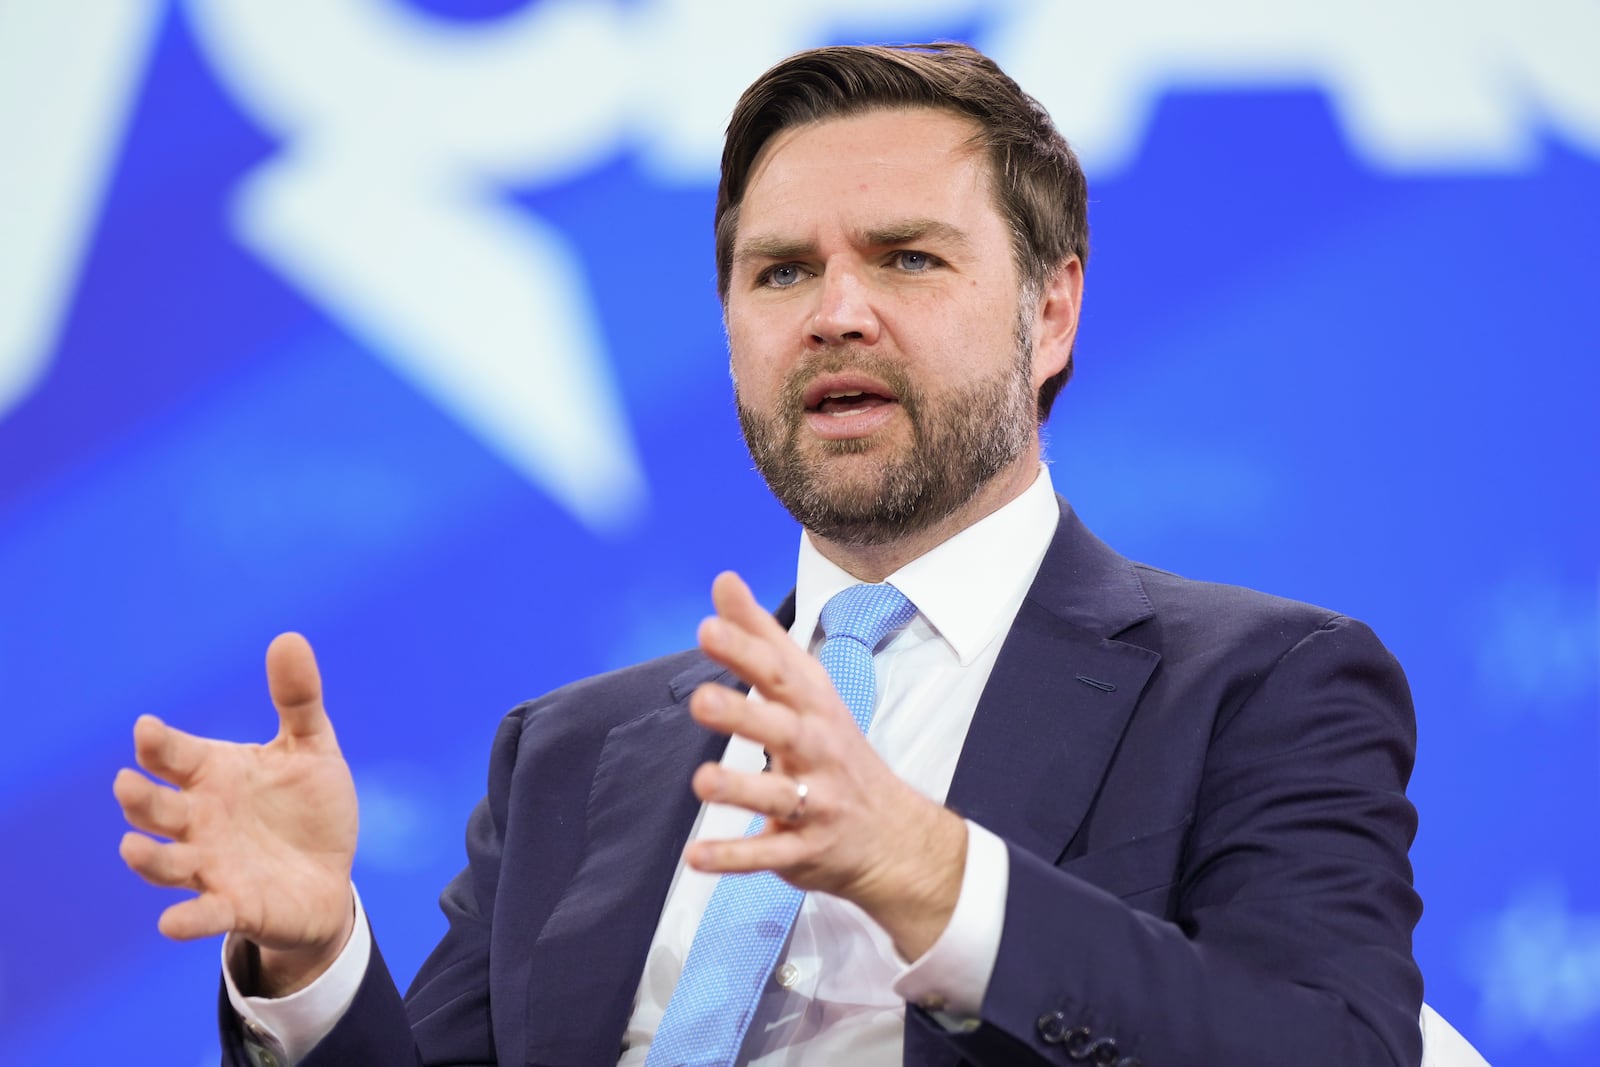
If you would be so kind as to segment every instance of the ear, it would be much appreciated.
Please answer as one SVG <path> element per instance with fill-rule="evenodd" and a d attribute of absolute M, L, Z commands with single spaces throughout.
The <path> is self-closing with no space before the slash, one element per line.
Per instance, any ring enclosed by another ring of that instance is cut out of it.
<path fill-rule="evenodd" d="M 1083 266 L 1078 257 L 1073 256 L 1060 266 L 1046 285 L 1040 297 L 1034 324 L 1033 385 L 1036 392 L 1043 383 L 1067 367 L 1070 362 L 1079 320 L 1083 289 Z"/>

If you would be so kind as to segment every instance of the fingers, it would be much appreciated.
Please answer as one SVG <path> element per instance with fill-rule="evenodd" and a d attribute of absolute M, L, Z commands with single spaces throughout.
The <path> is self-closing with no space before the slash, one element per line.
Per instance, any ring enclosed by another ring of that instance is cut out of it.
<path fill-rule="evenodd" d="M 766 833 L 738 839 L 694 842 L 685 849 L 685 860 L 694 869 L 708 873 L 746 873 L 769 870 L 787 879 L 798 872 L 796 868 L 814 858 L 814 848 L 795 833 Z"/>
<path fill-rule="evenodd" d="M 713 580 L 712 599 L 718 615 L 753 635 L 769 637 L 787 637 L 787 633 L 777 621 L 757 600 L 739 575 L 731 571 L 724 571 Z"/>
<path fill-rule="evenodd" d="M 135 755 L 139 765 L 154 775 L 180 786 L 186 786 L 192 782 L 204 764 L 207 744 L 203 739 L 169 726 L 152 715 L 141 715 L 134 726 Z"/>
<path fill-rule="evenodd" d="M 805 657 L 785 634 L 778 638 L 753 634 L 721 617 L 711 617 L 702 621 L 697 635 L 700 646 L 711 658 L 732 670 L 745 681 L 754 686 L 771 699 L 783 700 L 793 694 L 797 680 L 794 674 Z"/>
<path fill-rule="evenodd" d="M 690 710 L 695 720 L 708 728 L 727 735 L 735 734 L 760 744 L 772 757 L 785 758 L 793 754 L 799 725 L 795 714 L 785 707 L 765 701 L 753 700 L 737 691 L 715 683 L 704 683 L 691 695 Z"/>
<path fill-rule="evenodd" d="M 713 584 L 713 600 L 719 614 L 702 622 L 699 632 L 699 643 L 708 656 L 730 669 L 770 700 L 779 701 L 801 712 L 842 709 L 832 685 L 820 665 L 801 650 L 778 622 L 759 605 L 737 574 L 723 572 Z"/>
<path fill-rule="evenodd" d="M 236 913 L 232 905 L 216 894 L 204 893 L 199 896 L 170 906 L 162 914 L 158 922 L 158 928 L 162 934 L 175 940 L 194 940 L 231 932 L 235 929 Z"/>
<path fill-rule="evenodd" d="M 736 806 L 767 817 L 769 822 L 788 823 L 791 816 L 802 815 L 806 821 L 815 819 L 819 813 L 809 797 L 802 808 L 798 780 L 788 775 L 773 773 L 744 773 L 731 771 L 717 763 L 707 763 L 698 768 L 691 781 L 694 792 L 702 801 Z"/>
<path fill-rule="evenodd" d="M 181 792 L 161 786 L 130 769 L 123 768 L 114 781 L 114 793 L 129 823 L 141 830 L 171 838 L 180 837 L 188 824 L 188 800 Z"/>
<path fill-rule="evenodd" d="M 163 844 L 141 834 L 130 832 L 123 836 L 119 851 L 126 864 L 149 883 L 162 887 L 199 889 L 198 852 L 189 845 L 177 842 Z M 236 913 L 231 903 L 214 893 L 203 893 L 197 897 L 168 907 L 158 920 L 158 928 L 165 936 L 178 940 L 192 940 L 231 932 L 236 926 Z"/>
<path fill-rule="evenodd" d="M 270 694 L 280 717 L 282 736 L 297 740 L 312 740 L 331 735 L 331 726 L 323 705 L 320 675 L 311 646 L 301 634 L 291 632 L 281 634 L 272 641 L 266 653 L 266 670 Z"/>
<path fill-rule="evenodd" d="M 160 843 L 140 833 L 128 832 L 123 836 L 119 849 L 120 855 L 129 868 L 154 886 L 195 888 L 199 861 L 198 851 L 190 845 L 180 842 Z"/>

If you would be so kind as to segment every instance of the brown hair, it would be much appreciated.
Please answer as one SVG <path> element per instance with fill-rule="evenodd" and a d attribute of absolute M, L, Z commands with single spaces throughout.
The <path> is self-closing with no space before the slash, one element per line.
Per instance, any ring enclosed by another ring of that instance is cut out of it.
<path fill-rule="evenodd" d="M 1024 293 L 1040 293 L 1059 267 L 1074 255 L 1086 266 L 1088 254 L 1087 189 L 1083 169 L 1041 105 L 1027 94 L 989 58 L 964 43 L 940 42 L 899 46 L 836 46 L 800 52 L 772 67 L 744 92 L 735 108 L 727 131 L 714 221 L 719 296 L 727 300 L 734 237 L 750 171 L 765 144 L 779 131 L 808 123 L 880 109 L 926 107 L 948 110 L 973 119 L 981 129 L 974 141 L 989 153 L 997 208 L 1012 228 L 1014 253 Z M 1043 384 L 1037 401 L 1042 422 L 1073 369 L 1070 357 L 1065 368 Z"/>

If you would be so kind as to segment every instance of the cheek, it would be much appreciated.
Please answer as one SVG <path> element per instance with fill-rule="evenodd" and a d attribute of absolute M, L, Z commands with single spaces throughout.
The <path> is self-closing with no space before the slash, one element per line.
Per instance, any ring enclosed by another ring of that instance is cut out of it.
<path fill-rule="evenodd" d="M 731 369 L 737 382 L 743 387 L 756 387 L 781 377 L 787 360 L 794 355 L 795 345 L 781 342 L 791 334 L 770 318 L 736 311 L 726 316 L 725 325 Z"/>
<path fill-rule="evenodd" d="M 763 352 L 753 335 L 739 331 L 730 325 L 728 332 L 728 345 L 730 374 L 737 394 L 742 401 L 747 404 L 771 392 L 773 379 L 779 373 L 769 355 Z"/>
<path fill-rule="evenodd" d="M 915 353 L 923 353 L 921 362 L 941 377 L 959 380 L 993 374 L 996 368 L 1013 364 L 1016 349 L 1014 325 L 1008 318 L 994 319 L 987 313 L 964 316 L 925 317 L 914 326 L 918 342 L 908 342 L 902 345 Z"/>

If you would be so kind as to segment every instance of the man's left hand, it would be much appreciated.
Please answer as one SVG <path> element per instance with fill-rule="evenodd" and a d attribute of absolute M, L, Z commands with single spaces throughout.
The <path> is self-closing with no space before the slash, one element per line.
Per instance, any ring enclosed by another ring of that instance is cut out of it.
<path fill-rule="evenodd" d="M 902 957 L 915 961 L 939 938 L 953 913 L 964 873 L 967 832 L 963 819 L 911 788 L 888 767 L 860 732 L 822 665 L 798 647 L 737 575 L 726 571 L 714 581 L 712 593 L 717 614 L 702 623 L 697 637 L 704 652 L 756 689 L 764 699 L 753 700 L 729 687 L 707 683 L 694 692 L 689 706 L 696 721 L 722 734 L 736 734 L 763 745 L 772 761 L 768 773 L 740 773 L 710 761 L 697 769 L 691 784 L 702 801 L 737 805 L 768 817 L 764 832 L 743 839 L 692 842 L 685 857 L 696 870 L 722 874 L 770 870 L 799 888 L 826 892 L 853 901 L 889 933 Z M 801 806 L 799 785 L 807 792 Z"/>

